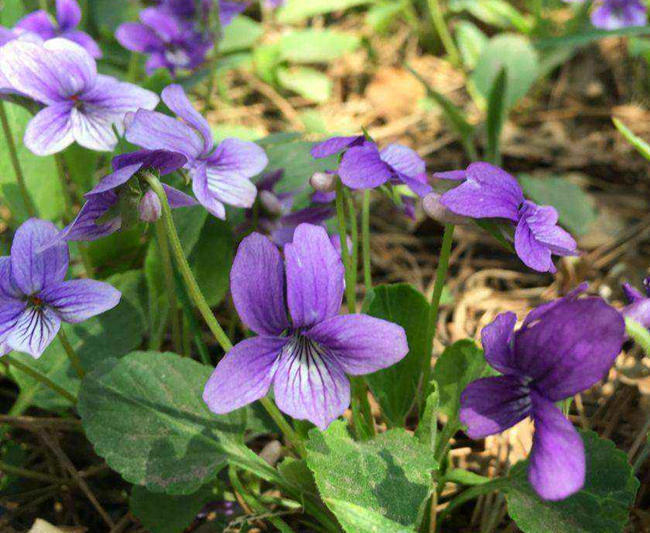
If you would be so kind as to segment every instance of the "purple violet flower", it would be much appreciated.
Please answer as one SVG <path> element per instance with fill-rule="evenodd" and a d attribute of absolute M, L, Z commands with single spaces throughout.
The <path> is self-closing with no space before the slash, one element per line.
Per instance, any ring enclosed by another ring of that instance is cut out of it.
<path fill-rule="evenodd" d="M 311 149 L 311 154 L 313 158 L 318 159 L 329 157 L 329 156 L 341 153 L 350 148 L 363 145 L 367 142 L 365 136 L 361 135 L 359 136 L 333 137 L 322 142 L 315 144 Z"/>
<path fill-rule="evenodd" d="M 121 298 L 121 293 L 108 284 L 88 279 L 64 281 L 68 268 L 69 256 L 67 244 L 61 242 L 48 247 L 56 238 L 58 231 L 52 223 L 32 218 L 20 226 L 16 232 L 9 257 L 0 257 L 0 356 L 12 350 L 29 353 L 35 358 L 39 357 L 55 337 L 62 322 L 77 323 L 104 312 L 116 306 Z"/>
<path fill-rule="evenodd" d="M 162 208 L 158 196 L 150 189 L 145 181 L 138 178 L 138 173 L 147 169 L 159 175 L 165 175 L 182 167 L 187 160 L 183 155 L 162 150 L 154 151 L 142 150 L 117 156 L 112 161 L 114 172 L 104 177 L 96 187 L 85 195 L 86 202 L 73 222 L 61 231 L 57 239 L 71 241 L 92 241 L 109 235 L 140 220 L 147 222 L 154 222 L 160 218 Z M 171 208 L 187 207 L 198 204 L 193 198 L 170 186 L 163 184 Z"/>
<path fill-rule="evenodd" d="M 177 69 L 193 70 L 203 63 L 208 52 L 214 43 L 203 34 L 195 30 L 189 25 L 161 9 L 157 8 L 148 8 L 139 13 L 141 23 L 127 22 L 118 27 L 115 35 L 119 43 L 129 50 L 149 55 L 145 68 L 148 74 L 152 74 L 156 69 L 165 68 L 174 76 Z"/>
<path fill-rule="evenodd" d="M 76 0 L 56 0 L 56 17 L 55 21 L 45 10 L 38 10 L 27 15 L 17 23 L 15 27 L 37 34 L 44 40 L 48 40 L 59 37 L 75 42 L 86 50 L 93 58 L 98 59 L 102 57 L 101 49 L 91 36 L 77 28 L 81 20 L 81 10 Z"/>
<path fill-rule="evenodd" d="M 500 168 L 485 162 L 477 162 L 469 165 L 465 171 L 452 171 L 433 174 L 435 178 L 462 181 L 460 185 L 443 194 L 438 202 L 454 214 L 476 219 L 497 218 L 509 220 L 515 227 L 514 243 L 517 254 L 528 267 L 541 272 L 556 272 L 551 255 L 566 256 L 577 255 L 577 245 L 571 235 L 557 225 L 558 212 L 552 206 L 539 206 L 524 198 L 523 191 L 515 178 Z"/>
<path fill-rule="evenodd" d="M 264 0 L 264 5 L 269 9 L 274 9 L 283 6 L 286 2 L 286 0 Z"/>
<path fill-rule="evenodd" d="M 8 43 L 17 40 L 31 42 L 38 44 L 44 43 L 41 37 L 31 32 L 16 28 L 11 29 L 0 26 L 0 49 Z M 8 99 L 6 95 L 15 95 L 24 97 L 28 97 L 16 90 L 9 82 L 0 69 L 0 100 Z"/>
<path fill-rule="evenodd" d="M 646 329 L 650 329 L 650 277 L 644 278 L 645 295 L 627 283 L 623 283 L 623 290 L 628 304 L 622 309 L 622 313 L 625 318 L 629 318 L 640 324 Z"/>
<path fill-rule="evenodd" d="M 214 4 L 215 0 L 200 0 L 200 13 L 197 13 L 197 4 L 196 0 L 161 0 L 158 4 L 176 17 L 188 21 L 201 22 L 199 21 L 207 22 Z M 219 0 L 219 11 L 220 23 L 222 27 L 229 25 L 236 16 L 244 12 L 248 7 L 251 2 L 237 2 L 225 0 Z"/>
<path fill-rule="evenodd" d="M 253 143 L 234 139 L 226 139 L 216 146 L 208 123 L 192 106 L 180 85 L 170 85 L 162 91 L 162 98 L 165 103 L 181 120 L 159 113 L 142 109 L 136 112 L 126 132 L 126 138 L 130 142 L 147 149 L 154 150 L 162 149 L 183 154 L 187 159 L 186 167 L 189 171 L 196 198 L 208 211 L 218 218 L 225 219 L 225 204 L 246 208 L 252 207 L 258 191 L 250 178 L 261 172 L 269 162 L 263 149 Z"/>
<path fill-rule="evenodd" d="M 98 73 L 94 59 L 80 46 L 68 40 L 58 38 L 47 41 L 42 45 L 15 39 L 0 49 L 0 71 L 15 90 L 28 96 L 46 106 L 29 122 L 23 143 L 37 155 L 50 155 L 61 151 L 75 141 L 87 148 L 100 151 L 112 151 L 118 141 L 112 127 L 121 128 L 126 113 L 140 108 L 153 109 L 159 101 L 158 96 L 152 92 Z"/>
<path fill-rule="evenodd" d="M 641 0 L 602 0 L 596 9 L 592 12 L 591 17 L 592 24 L 596 27 L 608 30 L 614 30 L 628 27 L 643 26 L 647 24 L 647 15 L 646 8 Z"/>
<path fill-rule="evenodd" d="M 488 364 L 504 375 L 479 379 L 469 384 L 461 395 L 460 421 L 468 427 L 467 434 L 475 440 L 504 431 L 530 416 L 536 425 L 527 477 L 538 494 L 546 500 L 561 500 L 581 490 L 585 479 L 585 459 L 583 442 L 577 431 L 554 404 L 589 388 L 605 377 L 621 349 L 625 332 L 625 325 L 620 313 L 597 297 L 577 298 L 587 288 L 585 283 L 566 297 L 541 306 L 530 312 L 519 331 L 513 332 L 517 318 L 513 312 L 501 314 L 482 331 L 482 342 Z"/>
<path fill-rule="evenodd" d="M 244 323 L 259 335 L 240 342 L 220 361 L 206 385 L 203 398 L 211 410 L 218 414 L 230 412 L 265 396 L 272 384 L 276 403 L 281 410 L 296 419 L 306 419 L 323 429 L 344 412 L 350 401 L 350 387 L 347 375 L 364 375 L 392 365 L 403 358 L 408 350 L 405 332 L 400 326 L 362 314 L 338 315 L 344 290 L 344 266 L 323 228 L 303 223 L 296 229 L 293 242 L 284 247 L 284 263 L 278 250 L 265 236 L 255 233 L 245 238 L 239 247 L 231 273 L 231 288 L 234 304 Z"/>

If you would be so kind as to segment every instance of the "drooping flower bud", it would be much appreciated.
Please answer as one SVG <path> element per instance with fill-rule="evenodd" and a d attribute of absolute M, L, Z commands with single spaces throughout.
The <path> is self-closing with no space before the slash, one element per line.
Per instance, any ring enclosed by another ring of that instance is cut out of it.
<path fill-rule="evenodd" d="M 159 199 L 155 192 L 150 188 L 143 196 L 139 205 L 139 216 L 142 221 L 153 223 L 160 219 L 162 212 L 162 207 Z"/>
<path fill-rule="evenodd" d="M 259 191 L 259 196 L 260 202 L 265 211 L 270 214 L 278 216 L 282 215 L 284 213 L 284 209 L 282 204 L 278 198 L 273 192 L 265 190 Z"/>
<path fill-rule="evenodd" d="M 336 183 L 336 178 L 335 174 L 331 173 L 323 172 L 315 172 L 310 179 L 310 184 L 315 191 L 326 193 L 335 191 Z"/>
<path fill-rule="evenodd" d="M 471 220 L 468 218 L 454 213 L 442 205 L 440 202 L 441 195 L 435 192 L 431 192 L 424 197 L 422 204 L 425 213 L 431 218 L 443 224 L 468 224 Z"/>

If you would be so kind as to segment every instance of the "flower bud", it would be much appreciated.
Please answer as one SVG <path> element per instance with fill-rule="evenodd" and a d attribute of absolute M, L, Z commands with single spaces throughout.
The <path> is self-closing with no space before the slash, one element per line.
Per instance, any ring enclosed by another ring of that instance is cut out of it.
<path fill-rule="evenodd" d="M 335 190 L 336 184 L 336 175 L 332 173 L 324 172 L 315 172 L 310 179 L 310 184 L 315 191 L 326 193 L 331 192 Z"/>
<path fill-rule="evenodd" d="M 443 224 L 468 224 L 471 220 L 468 218 L 454 213 L 442 205 L 440 201 L 441 195 L 435 192 L 431 192 L 425 196 L 422 202 L 422 205 L 425 212 L 429 217 Z"/>
<path fill-rule="evenodd" d="M 143 196 L 139 205 L 139 215 L 141 220 L 143 221 L 152 223 L 157 221 L 161 217 L 162 209 L 159 198 L 153 190 L 149 189 Z"/>
<path fill-rule="evenodd" d="M 272 215 L 281 216 L 284 212 L 284 208 L 282 204 L 275 194 L 271 192 L 266 190 L 261 190 L 259 194 L 260 203 L 266 212 Z"/>

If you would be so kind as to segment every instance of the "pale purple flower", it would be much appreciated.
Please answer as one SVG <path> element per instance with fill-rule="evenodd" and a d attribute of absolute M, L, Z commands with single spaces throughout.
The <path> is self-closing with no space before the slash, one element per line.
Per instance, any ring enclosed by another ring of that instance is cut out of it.
<path fill-rule="evenodd" d="M 59 234 L 58 239 L 70 241 L 92 241 L 109 235 L 137 221 L 154 222 L 160 218 L 162 206 L 157 195 L 149 187 L 145 180 L 139 177 L 139 173 L 146 170 L 158 175 L 165 175 L 182 167 L 186 161 L 185 156 L 174 152 L 143 150 L 117 156 L 112 161 L 114 172 L 104 177 L 96 187 L 85 195 L 86 202 L 73 222 Z M 187 207 L 198 204 L 193 198 L 170 186 L 162 184 L 171 208 Z"/>
<path fill-rule="evenodd" d="M 286 2 L 286 0 L 264 0 L 264 5 L 268 8 L 270 9 L 274 9 L 283 6 Z"/>
<path fill-rule="evenodd" d="M 488 363 L 503 375 L 479 379 L 469 384 L 461 395 L 460 421 L 468 427 L 467 434 L 475 440 L 506 430 L 527 417 L 531 417 L 535 424 L 528 476 L 530 483 L 541 497 L 548 500 L 561 500 L 580 490 L 585 482 L 585 459 L 583 442 L 579 434 L 555 404 L 589 388 L 605 377 L 621 349 L 626 328 L 620 314 L 600 298 L 592 297 L 578 299 L 579 294 L 586 289 L 586 283 L 564 298 L 541 306 L 529 313 L 521 328 L 515 332 L 516 315 L 512 313 L 501 314 L 482 331 L 482 342 Z"/>
<path fill-rule="evenodd" d="M 159 8 L 149 8 L 140 12 L 140 23 L 128 22 L 119 26 L 116 32 L 116 38 L 120 44 L 129 50 L 149 55 L 145 68 L 148 74 L 153 73 L 156 69 L 165 68 L 174 76 L 177 69 L 192 70 L 201 65 L 205 60 L 206 55 L 213 45 L 212 41 L 202 33 L 194 29 L 189 25 Z"/>
<path fill-rule="evenodd" d="M 16 232 L 9 257 L 0 257 L 0 356 L 12 350 L 28 353 L 37 359 L 52 341 L 58 332 L 62 322 L 77 323 L 104 312 L 116 306 L 121 298 L 121 293 L 106 283 L 87 279 L 64 281 L 68 268 L 69 257 L 67 244 L 60 242 L 52 246 L 51 242 L 56 239 L 58 231 L 52 223 L 37 219 L 29 219 Z"/>
<path fill-rule="evenodd" d="M 323 228 L 303 223 L 296 229 L 293 242 L 284 247 L 284 263 L 277 248 L 265 236 L 255 233 L 245 238 L 239 247 L 231 273 L 231 289 L 234 304 L 244 324 L 257 333 L 257 337 L 245 339 L 232 348 L 219 363 L 206 385 L 203 397 L 209 408 L 217 414 L 230 412 L 265 396 L 272 385 L 276 403 L 280 410 L 296 419 L 307 419 L 323 429 L 344 412 L 350 401 L 350 385 L 346 375 L 364 375 L 392 365 L 403 358 L 408 350 L 405 332 L 400 326 L 362 314 L 338 315 L 344 290 L 344 266 Z"/>
<path fill-rule="evenodd" d="M 82 47 L 93 57 L 97 59 L 102 57 L 101 49 L 91 36 L 77 28 L 81 20 L 81 10 L 76 0 L 56 0 L 56 19 L 54 19 L 44 10 L 35 11 L 26 16 L 17 23 L 15 27 L 37 34 L 44 40 L 60 37 L 76 43 Z"/>
<path fill-rule="evenodd" d="M 316 159 L 324 158 L 341 153 L 350 148 L 363 145 L 368 142 L 364 135 L 356 136 L 333 137 L 331 138 L 316 144 L 311 149 L 311 155 Z"/>
<path fill-rule="evenodd" d="M 41 37 L 34 33 L 17 28 L 11 29 L 0 26 L 0 48 L 1 48 L 8 43 L 17 40 L 32 42 L 38 44 L 42 44 L 43 41 Z M 25 96 L 14 88 L 6 78 L 0 68 L 0 100 L 9 99 L 5 96 L 12 95 Z"/>
<path fill-rule="evenodd" d="M 627 27 L 644 26 L 647 22 L 647 16 L 646 7 L 641 0 L 602 0 L 593 11 L 591 15 L 592 24 L 596 27 L 608 30 L 614 30 Z"/>
<path fill-rule="evenodd" d="M 159 101 L 158 96 L 152 92 L 98 73 L 94 59 L 80 46 L 68 40 L 58 38 L 47 41 L 42 45 L 15 40 L 0 48 L 0 71 L 14 89 L 41 103 L 45 107 L 29 122 L 24 139 L 25 145 L 37 155 L 50 155 L 61 151 L 75 141 L 87 148 L 100 151 L 112 151 L 118 142 L 112 126 L 121 129 L 125 114 L 140 108 L 153 109 Z"/>
<path fill-rule="evenodd" d="M 253 143 L 234 139 L 226 139 L 216 146 L 209 124 L 192 106 L 180 85 L 170 85 L 162 91 L 162 98 L 165 103 L 181 120 L 175 119 L 165 114 L 140 109 L 134 116 L 126 132 L 126 140 L 147 149 L 154 150 L 161 149 L 180 153 L 186 156 L 187 162 L 185 166 L 189 171 L 195 195 L 199 202 L 211 213 L 218 218 L 224 219 L 226 214 L 224 204 L 245 208 L 251 208 L 257 195 L 257 190 L 251 178 L 261 172 L 267 165 L 268 159 L 263 149 Z"/>
<path fill-rule="evenodd" d="M 650 277 L 644 278 L 645 295 L 629 284 L 624 282 L 623 286 L 623 290 L 628 304 L 621 310 L 624 317 L 629 318 L 640 324 L 647 329 L 650 329 Z"/>
<path fill-rule="evenodd" d="M 539 206 L 526 199 L 520 186 L 515 178 L 500 168 L 485 162 L 477 162 L 469 165 L 465 171 L 456 171 L 437 173 L 433 175 L 440 179 L 462 181 L 460 185 L 443 194 L 439 201 L 442 206 L 455 214 L 476 219 L 492 218 L 508 220 L 515 228 L 514 243 L 517 254 L 528 267 L 541 272 L 555 272 L 556 269 L 552 261 L 552 255 L 565 256 L 577 255 L 577 245 L 571 235 L 557 225 L 558 212 L 552 206 Z"/>

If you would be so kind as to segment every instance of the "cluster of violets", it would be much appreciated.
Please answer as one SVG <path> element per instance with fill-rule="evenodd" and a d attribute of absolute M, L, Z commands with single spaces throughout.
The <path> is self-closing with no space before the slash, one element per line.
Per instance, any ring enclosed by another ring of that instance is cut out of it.
<path fill-rule="evenodd" d="M 0 35 L 0 95 L 28 99 L 37 110 L 26 131 L 24 144 L 38 156 L 58 153 L 74 142 L 92 150 L 114 151 L 120 134 L 142 150 L 114 156 L 111 171 L 85 197 L 85 202 L 74 221 L 60 231 L 51 223 L 31 218 L 16 231 L 10 257 L 0 257 L 0 354 L 15 350 L 39 357 L 56 335 L 62 322 L 77 323 L 116 306 L 121 294 L 105 283 L 89 280 L 64 281 L 69 263 L 67 241 L 92 241 L 142 221 L 154 222 L 162 216 L 160 198 L 149 188 L 149 180 L 176 173 L 189 179 L 193 196 L 164 183 L 163 188 L 172 209 L 200 204 L 217 218 L 226 219 L 226 205 L 247 210 L 244 237 L 238 249 L 231 273 L 231 293 L 240 318 L 257 336 L 241 341 L 224 356 L 205 386 L 204 400 L 214 413 L 227 413 L 273 392 L 277 407 L 294 418 L 309 420 L 323 430 L 350 405 L 349 376 L 365 375 L 395 364 L 409 352 L 405 332 L 400 326 L 362 314 L 339 315 L 345 284 L 340 251 L 325 229 L 337 180 L 352 190 L 383 189 L 410 215 L 419 199 L 428 214 L 448 224 L 486 219 L 498 225 L 526 266 L 541 272 L 555 272 L 552 256 L 577 255 L 576 241 L 559 226 L 556 209 L 527 201 L 515 178 L 491 164 L 476 161 L 465 169 L 434 174 L 435 179 L 457 185 L 441 194 L 434 191 L 423 160 L 413 149 L 393 143 L 381 149 L 365 136 L 334 137 L 312 147 L 313 158 L 339 157 L 337 168 L 313 177 L 313 205 L 293 212 L 295 192 L 276 192 L 283 171 L 272 172 L 253 182 L 269 163 L 263 148 L 253 143 L 230 138 L 216 144 L 207 121 L 195 110 L 180 84 L 163 89 L 161 99 L 175 117 L 154 110 L 160 101 L 155 93 L 98 73 L 94 59 L 102 53 L 89 36 L 75 29 L 81 16 L 74 0 L 58 0 L 56 23 L 44 12 L 36 12 Z M 460 416 L 470 436 L 477 439 L 504 430 L 529 416 L 536 426 L 528 479 L 543 498 L 557 501 L 578 491 L 585 481 L 585 458 L 581 437 L 554 404 L 587 389 L 605 376 L 626 339 L 623 315 L 597 297 L 583 297 L 584 285 L 567 296 L 533 310 L 515 332 L 516 317 L 512 312 L 501 315 L 481 332 L 486 359 L 501 376 L 481 379 L 469 385 L 462 396 Z M 118 38 L 127 47 L 150 55 L 147 68 L 189 68 L 210 48 L 202 21 L 210 17 L 211 2 L 165 0 L 141 13 L 141 23 L 125 24 L 118 31 Z M 627 285 L 624 315 L 650 328 L 650 280 L 646 280 L 646 296 Z M 222 26 L 244 5 L 222 1 L 219 6 Z"/>
<path fill-rule="evenodd" d="M 607 30 L 614 30 L 627 27 L 644 26 L 647 22 L 647 8 L 642 0 L 596 0 L 594 9 L 591 14 L 591 22 L 596 27 Z M 589 0 L 564 0 L 565 2 L 574 3 L 583 3 Z"/>

